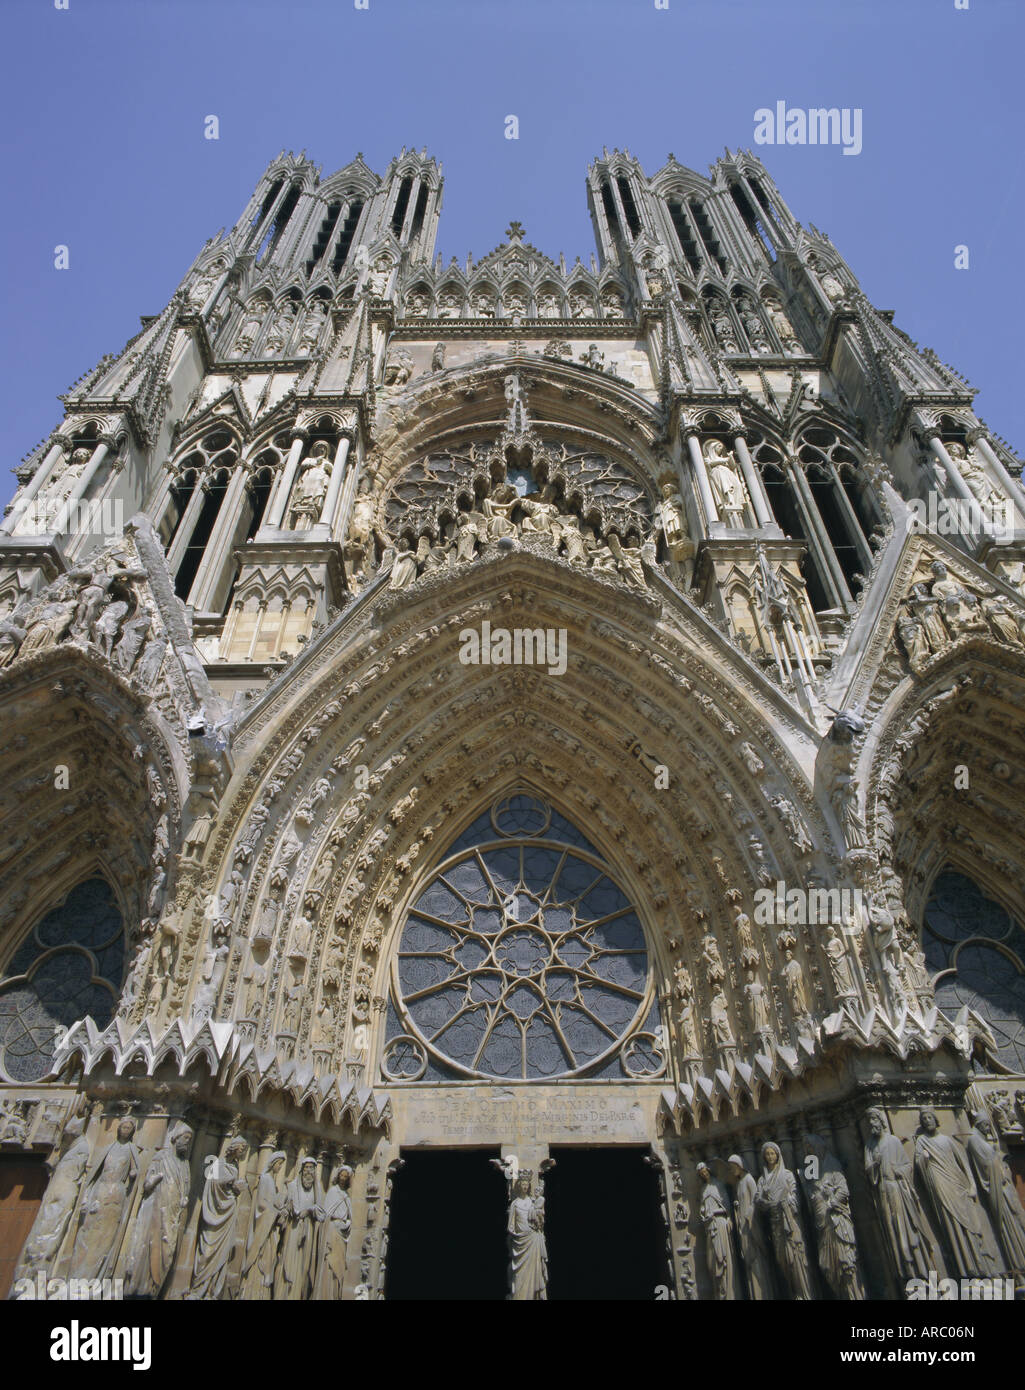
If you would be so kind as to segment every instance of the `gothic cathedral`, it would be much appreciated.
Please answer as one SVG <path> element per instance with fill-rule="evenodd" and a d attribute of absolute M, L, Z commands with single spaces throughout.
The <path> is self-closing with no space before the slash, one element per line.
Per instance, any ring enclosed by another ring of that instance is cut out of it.
<path fill-rule="evenodd" d="M 627 152 L 605 150 L 587 172 L 597 257 L 551 260 L 514 221 L 494 251 L 461 264 L 434 257 L 443 178 L 435 160 L 405 149 L 381 177 L 358 158 L 327 179 L 305 158 L 274 159 L 234 228 L 205 244 L 167 306 L 63 395 L 64 418 L 17 470 L 19 489 L 0 526 L 0 1166 L 7 1181 L 0 1286 L 17 1298 L 51 1277 L 119 1283 L 125 1296 L 156 1299 L 912 1299 L 929 1277 L 1025 1283 L 1025 503 L 1019 459 L 972 412 L 973 389 L 872 305 L 827 235 L 798 224 L 759 160 L 727 151 L 704 178 L 671 159 L 650 178 Z M 622 1221 L 597 1219 L 611 1193 Z"/>

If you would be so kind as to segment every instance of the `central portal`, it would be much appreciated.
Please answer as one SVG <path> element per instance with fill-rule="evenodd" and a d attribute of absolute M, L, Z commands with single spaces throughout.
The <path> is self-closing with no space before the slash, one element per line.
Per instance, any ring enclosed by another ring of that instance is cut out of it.
<path fill-rule="evenodd" d="M 490 1163 L 500 1155 L 497 1148 L 402 1152 L 403 1165 L 394 1177 L 391 1202 L 385 1297 L 389 1300 L 503 1300 L 507 1294 L 506 1183 L 501 1173 Z"/>
<path fill-rule="evenodd" d="M 549 1276 L 547 1297 L 551 1300 L 655 1300 L 658 1286 L 672 1285 L 667 1263 L 666 1240 L 656 1171 L 645 1162 L 646 1149 L 622 1148 L 551 1148 L 555 1164 L 545 1175 L 545 1202 Z"/>

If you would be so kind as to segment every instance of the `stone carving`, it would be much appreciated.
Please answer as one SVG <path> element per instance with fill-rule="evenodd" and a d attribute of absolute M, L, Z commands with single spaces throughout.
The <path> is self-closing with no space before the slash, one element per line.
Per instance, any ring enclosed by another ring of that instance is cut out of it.
<path fill-rule="evenodd" d="M 722 442 L 712 438 L 704 445 L 704 453 L 713 500 L 719 515 L 728 526 L 734 528 L 746 526 L 747 521 L 748 499 L 743 480 L 735 464 L 734 454 L 726 451 Z"/>
<path fill-rule="evenodd" d="M 1025 1214 L 989 1118 L 977 1114 L 973 1130 L 966 1142 L 966 1149 L 981 1199 L 1006 1261 L 1006 1268 L 1020 1274 L 1025 1273 Z"/>
<path fill-rule="evenodd" d="M 129 1295 L 152 1298 L 158 1295 L 174 1262 L 184 1223 L 190 1184 L 189 1156 L 193 1134 L 190 1127 L 182 1123 L 174 1126 L 168 1134 L 165 1145 L 152 1158 L 142 1181 L 142 1199 L 133 1224 L 125 1267 L 125 1290 Z"/>
<path fill-rule="evenodd" d="M 319 1239 L 318 1226 L 324 1219 L 324 1205 L 317 1178 L 316 1161 L 307 1156 L 300 1161 L 299 1170 L 287 1185 L 282 1210 L 283 1229 L 274 1294 L 276 1299 L 309 1299 L 313 1294 L 313 1284 L 316 1277 Z"/>
<path fill-rule="evenodd" d="M 869 1137 L 864 1153 L 866 1173 L 873 1192 L 882 1232 L 898 1279 L 903 1282 L 913 1277 L 928 1278 L 929 1270 L 936 1268 L 932 1247 L 925 1233 L 923 1213 L 913 1183 L 912 1163 L 899 1138 L 889 1131 L 884 1113 L 878 1109 L 871 1109 L 866 1115 Z"/>
<path fill-rule="evenodd" d="M 758 1185 L 738 1154 L 729 1156 L 728 1165 L 730 1177 L 735 1186 L 734 1213 L 738 1243 L 746 1277 L 749 1296 L 753 1301 L 773 1299 L 773 1285 L 770 1252 L 762 1225 L 762 1219 L 757 1201 Z"/>
<path fill-rule="evenodd" d="M 84 1135 L 85 1119 L 73 1116 L 65 1125 L 60 1156 L 54 1153 L 51 1160 L 52 1174 L 29 1237 L 19 1259 L 16 1277 L 30 1276 L 38 1270 L 47 1271 L 53 1269 L 69 1225 L 78 1195 L 79 1185 L 87 1169 L 91 1147 Z"/>
<path fill-rule="evenodd" d="M 71 1273 L 76 1277 L 95 1279 L 110 1276 L 117 1253 L 139 1168 L 139 1152 L 133 1141 L 136 1125 L 134 1120 L 127 1118 L 118 1123 L 116 1139 L 103 1150 L 84 1182 L 79 1226 L 72 1257 Z"/>
<path fill-rule="evenodd" d="M 699 1163 L 696 1170 L 702 1186 L 699 1202 L 699 1213 L 705 1232 L 707 1266 L 717 1300 L 723 1301 L 736 1299 L 735 1271 L 729 1211 L 725 1194 L 715 1181 L 707 1164 Z"/>
<path fill-rule="evenodd" d="M 829 1151 L 822 1135 L 808 1134 L 805 1140 L 805 1171 L 808 1194 L 816 1231 L 819 1265 L 826 1282 L 837 1298 L 860 1301 L 865 1296 L 858 1265 L 857 1245 L 846 1178 L 837 1158 Z"/>
<path fill-rule="evenodd" d="M 545 1300 L 547 1296 L 548 1265 L 544 1228 L 544 1200 L 542 1192 L 532 1193 L 533 1173 L 522 1168 L 512 1182 L 512 1196 L 509 1206 L 507 1227 L 510 1248 L 511 1298 L 515 1301 Z"/>
<path fill-rule="evenodd" d="M 945 1235 L 948 1254 L 953 1262 L 953 1271 L 962 1277 L 986 1277 L 995 1275 L 999 1268 L 999 1262 L 978 1196 L 974 1178 L 963 1147 L 952 1137 L 940 1133 L 937 1117 L 933 1111 L 925 1109 L 920 1112 L 920 1131 L 915 1143 L 915 1172 L 929 1196 L 939 1229 Z"/>
<path fill-rule="evenodd" d="M 245 1299 L 263 1301 L 272 1299 L 283 1215 L 284 1194 L 278 1184 L 278 1175 L 286 1160 L 284 1151 L 279 1150 L 271 1153 L 257 1186 L 253 1199 L 241 1271 L 241 1292 Z"/>
<path fill-rule="evenodd" d="M 332 466 L 329 461 L 329 447 L 325 441 L 319 440 L 314 445 L 309 455 L 300 465 L 299 475 L 294 486 L 290 502 L 290 526 L 292 530 L 308 530 L 318 523 L 332 472 Z"/>
<path fill-rule="evenodd" d="M 324 1217 L 321 1233 L 320 1263 L 315 1298 L 323 1300 L 335 1300 L 342 1298 L 346 1269 L 348 1243 L 352 1226 L 352 1208 L 349 1192 L 353 1171 L 348 1165 L 342 1164 L 338 1169 L 323 1202 Z"/>
<path fill-rule="evenodd" d="M 209 1164 L 204 1179 L 198 1240 L 195 1254 L 191 1287 L 187 1296 L 191 1300 L 218 1300 L 224 1297 L 229 1265 L 235 1249 L 239 1197 L 244 1186 L 240 1166 L 247 1152 L 247 1144 L 239 1135 L 229 1140 L 222 1156 Z"/>
<path fill-rule="evenodd" d="M 414 359 L 407 349 L 399 347 L 392 350 L 389 354 L 384 375 L 384 383 L 388 386 L 400 386 L 405 384 L 412 374 L 414 367 Z"/>
<path fill-rule="evenodd" d="M 826 938 L 823 949 L 826 956 L 837 999 L 841 1001 L 856 997 L 858 992 L 853 975 L 850 960 L 842 937 L 833 923 L 826 923 Z"/>
<path fill-rule="evenodd" d="M 793 1300 L 807 1300 L 812 1298 L 811 1279 L 804 1239 L 799 1220 L 797 1187 L 794 1175 L 784 1164 L 782 1153 L 778 1145 L 768 1141 L 762 1148 L 763 1171 L 756 1188 L 756 1203 L 767 1219 L 776 1263 Z"/>

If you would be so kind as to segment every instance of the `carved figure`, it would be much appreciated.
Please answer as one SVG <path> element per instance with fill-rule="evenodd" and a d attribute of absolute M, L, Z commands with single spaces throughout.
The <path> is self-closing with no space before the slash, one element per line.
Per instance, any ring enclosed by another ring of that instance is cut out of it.
<path fill-rule="evenodd" d="M 142 1182 L 142 1200 L 134 1220 L 126 1264 L 126 1292 L 131 1295 L 153 1298 L 158 1295 L 173 1265 L 184 1224 L 190 1184 L 189 1156 L 193 1133 L 188 1125 L 180 1123 L 172 1128 L 163 1147 L 152 1158 Z"/>
<path fill-rule="evenodd" d="M 794 1300 L 808 1300 L 812 1298 L 811 1281 L 803 1234 L 799 1222 L 797 1189 L 795 1176 L 785 1165 L 780 1147 L 769 1141 L 762 1148 L 763 1170 L 756 1187 L 756 1204 L 768 1219 L 771 1241 L 777 1265 Z"/>

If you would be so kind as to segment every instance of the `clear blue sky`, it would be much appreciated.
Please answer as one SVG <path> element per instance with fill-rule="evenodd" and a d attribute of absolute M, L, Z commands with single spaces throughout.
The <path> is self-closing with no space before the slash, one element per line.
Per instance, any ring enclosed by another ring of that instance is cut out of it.
<path fill-rule="evenodd" d="M 145 314 L 159 312 L 204 240 L 236 220 L 265 164 L 283 148 L 306 151 L 328 174 L 360 151 L 379 173 L 403 144 L 425 146 L 444 164 L 445 190 L 438 248 L 445 256 L 486 255 L 514 217 L 541 250 L 586 258 L 594 248 L 583 186 L 587 164 L 604 144 L 629 148 L 651 174 L 670 152 L 701 172 L 725 147 L 752 146 L 755 109 L 772 105 L 862 107 L 865 150 L 848 158 L 835 148 L 775 147 L 759 150 L 798 218 L 828 231 L 877 306 L 895 309 L 897 324 L 964 373 L 979 388 L 978 411 L 1020 452 L 1025 443 L 1025 398 L 1014 341 L 1023 318 L 1021 267 L 1024 3 L 1020 0 L 972 0 L 966 12 L 947 0 L 670 0 L 666 11 L 645 0 L 375 0 L 363 11 L 348 0 L 66 0 L 1 0 L 3 134 L 7 213 L 0 226 L 5 331 L 3 335 L 0 504 L 14 491 L 9 469 L 62 419 L 57 396 L 106 352 L 119 350 Z M 70 246 L 70 270 L 53 269 L 53 247 Z M 220 141 L 202 138 L 207 114 L 220 117 Z M 970 247 L 970 270 L 953 269 L 957 244 Z M 506 115 L 520 117 L 520 140 L 504 139 Z"/>

